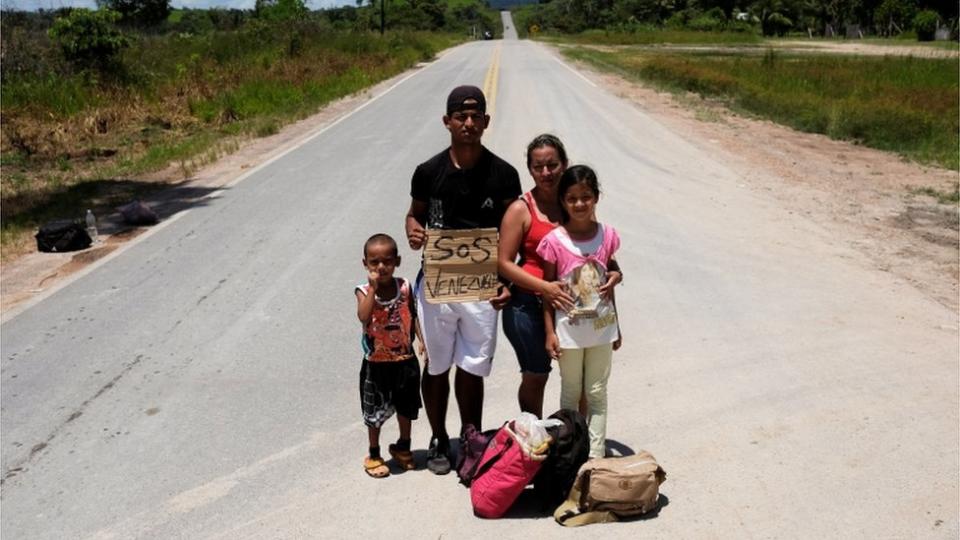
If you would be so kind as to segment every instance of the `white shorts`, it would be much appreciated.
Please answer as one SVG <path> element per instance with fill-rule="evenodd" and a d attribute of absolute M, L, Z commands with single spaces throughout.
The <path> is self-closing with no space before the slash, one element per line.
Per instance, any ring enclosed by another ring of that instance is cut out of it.
<path fill-rule="evenodd" d="M 490 375 L 497 336 L 498 312 L 487 301 L 463 303 L 432 304 L 427 302 L 424 294 L 423 279 L 421 275 L 416 284 L 417 309 L 428 358 L 428 374 L 437 375 L 447 372 L 453 364 L 473 375 L 484 377 Z"/>

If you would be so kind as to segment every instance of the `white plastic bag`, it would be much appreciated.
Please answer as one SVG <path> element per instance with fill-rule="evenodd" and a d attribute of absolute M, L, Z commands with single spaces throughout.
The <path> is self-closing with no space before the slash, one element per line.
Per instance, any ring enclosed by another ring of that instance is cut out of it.
<path fill-rule="evenodd" d="M 522 446 L 525 453 L 530 454 L 539 454 L 546 450 L 547 446 L 551 439 L 546 430 L 547 427 L 564 425 L 562 421 L 557 419 L 549 419 L 543 420 L 539 419 L 533 414 L 527 412 L 523 412 L 513 421 L 513 431 Z"/>

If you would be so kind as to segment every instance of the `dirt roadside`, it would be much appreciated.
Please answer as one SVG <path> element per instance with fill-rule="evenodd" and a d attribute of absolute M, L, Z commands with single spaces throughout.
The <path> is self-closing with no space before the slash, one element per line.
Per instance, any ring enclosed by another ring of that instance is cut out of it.
<path fill-rule="evenodd" d="M 840 42 L 834 41 L 819 41 L 785 40 L 772 42 L 772 47 L 779 49 L 790 49 L 796 52 L 808 53 L 813 52 L 848 54 L 875 56 L 912 56 L 922 58 L 960 58 L 960 51 L 929 46 L 912 45 L 908 42 L 898 45 L 881 45 L 869 43 L 864 43 L 853 40 Z"/>
<path fill-rule="evenodd" d="M 362 91 L 333 102 L 314 115 L 285 127 L 273 135 L 241 142 L 238 150 L 196 171 L 190 178 L 184 179 L 181 168 L 174 164 L 141 180 L 169 185 L 169 189 L 164 189 L 142 201 L 157 212 L 162 222 L 184 209 L 215 193 L 217 189 L 230 185 L 259 165 L 297 146 L 306 139 L 329 126 L 406 76 L 408 71 Z M 69 278 L 150 229 L 149 227 L 132 227 L 124 225 L 118 213 L 98 217 L 99 241 L 86 250 L 69 253 L 42 253 L 34 251 L 3 263 L 0 267 L 0 316 L 5 320 L 53 292 Z"/>
<path fill-rule="evenodd" d="M 771 49 L 787 53 L 810 54 L 821 54 L 873 56 L 911 56 L 919 58 L 960 58 L 960 51 L 927 46 L 905 44 L 897 45 L 883 45 L 853 41 L 816 41 L 785 40 L 765 42 L 761 45 L 654 45 L 638 47 L 661 51 L 670 50 L 688 52 L 712 52 L 745 54 L 749 53 L 762 54 Z M 594 46 L 593 48 L 610 51 L 625 48 L 622 46 Z M 638 46 L 626 46 L 632 48 Z"/>
<path fill-rule="evenodd" d="M 700 147 L 709 151 L 717 160 L 741 175 L 744 187 L 770 193 L 790 211 L 804 215 L 834 232 L 837 240 L 868 255 L 877 268 L 902 277 L 938 302 L 956 311 L 960 302 L 960 242 L 958 208 L 956 204 L 942 204 L 918 191 L 929 187 L 945 193 L 952 191 L 958 180 L 958 172 L 907 162 L 895 155 L 817 135 L 797 132 L 774 123 L 737 116 L 722 106 L 691 96 L 674 96 L 580 65 L 587 76 Z M 336 101 L 314 116 L 286 127 L 274 136 L 249 141 L 236 152 L 197 172 L 190 180 L 181 180 L 175 166 L 154 176 L 158 182 L 169 182 L 172 189 L 146 201 L 166 218 L 193 201 L 181 195 L 187 187 L 197 200 L 238 179 L 254 167 L 289 149 L 394 84 L 401 75 L 358 94 Z M 116 214 L 101 218 L 102 240 L 96 247 L 74 254 L 31 253 L 4 264 L 0 272 L 0 315 L 6 317 L 43 297 L 67 279 L 146 230 L 122 227 Z M 874 46 L 883 52 L 890 47 Z"/>
<path fill-rule="evenodd" d="M 932 188 L 942 193 L 952 193 L 960 179 L 959 172 L 909 162 L 897 155 L 846 142 L 833 140 L 823 135 L 804 133 L 770 122 L 736 115 L 724 106 L 692 94 L 676 96 L 579 64 L 578 69 L 611 92 L 634 103 L 639 109 L 714 156 L 719 162 L 741 175 L 743 187 L 769 193 L 791 212 L 806 216 L 834 233 L 837 241 L 866 254 L 878 269 L 897 275 L 943 305 L 956 311 L 960 302 L 960 213 L 956 204 L 943 204 L 920 190 Z M 859 55 L 868 44 L 855 44 L 846 53 Z M 889 46 L 871 46 L 876 54 L 890 53 Z"/>

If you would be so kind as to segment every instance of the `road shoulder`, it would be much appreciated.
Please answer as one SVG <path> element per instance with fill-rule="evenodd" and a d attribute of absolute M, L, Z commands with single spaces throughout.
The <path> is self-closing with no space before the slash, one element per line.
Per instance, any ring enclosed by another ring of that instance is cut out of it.
<path fill-rule="evenodd" d="M 183 180 L 180 165 L 172 164 L 166 169 L 150 175 L 150 180 L 169 186 L 142 201 L 158 213 L 161 223 L 186 210 L 225 187 L 242 180 L 251 170 L 302 144 L 311 137 L 388 89 L 399 81 L 428 64 L 421 64 L 416 67 L 364 90 L 331 103 L 312 116 L 286 126 L 273 135 L 243 142 L 236 151 L 196 171 L 191 177 Z M 151 228 L 126 226 L 117 212 L 98 218 L 100 233 L 97 243 L 85 250 L 67 253 L 42 253 L 33 251 L 15 259 L 3 263 L 0 273 L 0 317 L 5 322 L 68 283 L 69 279 L 104 257 L 126 246 Z"/>

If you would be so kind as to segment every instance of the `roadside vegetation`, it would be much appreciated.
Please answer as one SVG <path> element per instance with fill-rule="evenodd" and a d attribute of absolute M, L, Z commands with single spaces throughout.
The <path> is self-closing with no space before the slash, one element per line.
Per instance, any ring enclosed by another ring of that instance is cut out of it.
<path fill-rule="evenodd" d="M 762 45 L 764 40 L 759 34 L 751 32 L 696 31 L 681 29 L 664 29 L 660 30 L 651 28 L 644 31 L 628 32 L 613 30 L 590 30 L 575 34 L 569 35 L 552 32 L 541 32 L 537 37 L 545 41 L 583 45 L 607 45 L 611 46 L 628 45 L 714 45 L 739 46 Z"/>
<path fill-rule="evenodd" d="M 566 52 L 570 57 L 654 83 L 671 90 L 695 93 L 708 98 L 718 98 L 736 110 L 776 121 L 802 131 L 821 133 L 837 139 L 851 140 L 871 147 L 900 153 L 908 158 L 957 170 L 960 141 L 958 70 L 956 59 L 935 59 L 904 57 L 867 57 L 820 55 L 794 56 L 769 50 L 762 54 L 708 52 L 662 53 L 650 50 L 621 50 L 612 52 L 576 47 Z"/>
<path fill-rule="evenodd" d="M 911 191 L 915 194 L 923 195 L 931 197 L 937 200 L 939 203 L 944 204 L 957 205 L 960 201 L 960 183 L 956 183 L 952 191 L 945 191 L 930 187 L 918 189 Z"/>
<path fill-rule="evenodd" d="M 957 39 L 959 5 L 953 0 L 649 0 L 550 0 L 518 8 L 513 16 L 519 30 L 535 33 L 560 33 L 572 35 L 601 30 L 628 40 L 631 34 L 648 34 L 662 30 L 683 30 L 708 33 L 759 34 L 767 37 L 794 35 L 809 37 L 843 37 L 854 38 L 874 36 L 894 37 L 906 34 L 922 41 L 932 41 L 940 35 Z"/>
<path fill-rule="evenodd" d="M 2 46 L 2 138 L 0 144 L 0 205 L 2 254 L 4 261 L 31 247 L 34 228 L 50 219 L 80 217 L 86 207 L 105 210 L 158 187 L 149 174 L 166 169 L 163 179 L 169 179 L 171 164 L 177 176 L 188 177 L 198 167 L 238 148 L 242 139 L 273 134 L 285 124 L 310 115 L 329 102 L 372 85 L 435 56 L 438 51 L 469 38 L 472 31 L 499 28 L 499 16 L 476 0 L 460 0 L 453 6 L 434 1 L 388 3 L 389 19 L 381 36 L 379 10 L 368 6 L 310 12 L 301 0 L 258 0 L 256 10 L 170 10 L 167 0 L 139 0 L 140 11 L 66 9 L 41 13 L 5 12 L 0 18 Z M 139 3 L 124 0 L 115 2 L 119 8 Z"/>
<path fill-rule="evenodd" d="M 255 0 L 254 9 L 173 10 L 169 0 L 97 0 L 98 10 L 64 9 L 28 13 L 4 11 L 0 17 L 0 71 L 3 121 L 0 129 L 0 257 L 5 260 L 31 248 L 33 230 L 49 219 L 81 216 L 84 209 L 104 210 L 162 186 L 173 177 L 188 178 L 198 168 L 238 148 L 244 139 L 274 134 L 285 124 L 310 115 L 329 102 L 384 80 L 454 44 L 491 32 L 502 36 L 499 13 L 486 0 L 386 0 L 384 21 L 379 0 L 359 0 L 355 6 L 309 11 L 304 0 Z M 568 55 L 670 88 L 722 100 L 734 108 L 795 127 L 902 153 L 919 161 L 958 169 L 957 65 L 955 60 L 817 57 L 765 52 L 769 39 L 859 35 L 887 44 L 915 43 L 949 35 L 950 41 L 929 41 L 930 46 L 957 50 L 957 2 L 938 0 L 543 0 L 537 3 L 510 7 L 519 35 L 572 45 Z"/>
<path fill-rule="evenodd" d="M 796 128 L 895 152 L 919 162 L 958 170 L 958 124 L 960 95 L 957 58 L 861 57 L 770 51 L 772 39 L 842 42 L 860 41 L 888 45 L 918 45 L 958 52 L 958 3 L 939 0 L 672 0 L 552 0 L 519 8 L 513 16 L 519 30 L 534 38 L 573 46 L 563 48 L 567 56 L 678 92 L 690 92 L 719 101 L 740 112 L 765 118 Z"/>

